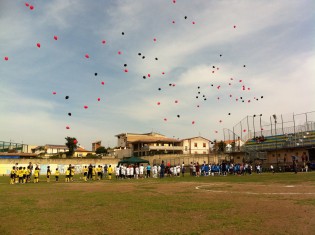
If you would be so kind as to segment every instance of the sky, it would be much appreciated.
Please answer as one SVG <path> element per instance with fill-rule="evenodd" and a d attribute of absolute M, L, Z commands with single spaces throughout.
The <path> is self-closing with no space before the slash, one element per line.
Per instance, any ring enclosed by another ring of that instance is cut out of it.
<path fill-rule="evenodd" d="M 194 0 L 107 0 L 78 0 L 22 1 L 0 0 L 0 141 L 10 141 L 32 145 L 65 144 L 65 136 L 75 137 L 80 145 L 91 151 L 91 142 L 101 140 L 104 147 L 113 147 L 117 145 L 116 135 L 122 133 L 140 133 L 157 132 L 171 138 L 180 139 L 201 136 L 211 140 L 223 140 L 223 128 L 231 129 L 247 115 L 262 114 L 264 121 L 268 122 L 270 115 L 310 112 L 315 110 L 315 29 L 314 0 L 278 0 L 274 1 L 252 0 Z"/>

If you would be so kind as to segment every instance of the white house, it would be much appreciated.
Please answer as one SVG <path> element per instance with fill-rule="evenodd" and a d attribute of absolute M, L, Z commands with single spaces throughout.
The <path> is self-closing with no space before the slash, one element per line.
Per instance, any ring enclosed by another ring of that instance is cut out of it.
<path fill-rule="evenodd" d="M 182 140 L 183 150 L 183 154 L 209 154 L 210 150 L 210 140 L 207 139 L 203 137 L 200 136 L 198 137 L 187 138 Z"/>

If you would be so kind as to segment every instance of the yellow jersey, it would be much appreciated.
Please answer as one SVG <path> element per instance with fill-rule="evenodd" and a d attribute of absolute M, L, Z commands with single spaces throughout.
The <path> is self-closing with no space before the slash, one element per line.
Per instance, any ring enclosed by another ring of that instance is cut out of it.
<path fill-rule="evenodd" d="M 36 170 L 36 168 L 34 172 L 34 177 L 39 177 L 39 174 L 40 170 Z"/>

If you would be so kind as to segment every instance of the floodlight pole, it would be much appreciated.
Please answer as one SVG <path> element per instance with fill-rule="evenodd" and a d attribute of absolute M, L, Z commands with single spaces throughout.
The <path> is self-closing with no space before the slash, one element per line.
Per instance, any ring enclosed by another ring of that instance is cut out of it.
<path fill-rule="evenodd" d="M 262 131 L 262 127 L 261 120 L 262 114 L 260 114 L 260 124 L 261 136 L 263 136 Z"/>
<path fill-rule="evenodd" d="M 277 135 L 277 131 L 276 127 L 277 121 L 277 117 L 275 113 L 273 116 L 275 124 L 275 130 L 276 144 L 276 150 L 275 151 L 277 163 L 277 169 L 279 169 L 278 166 L 279 165 L 278 162 L 277 147 L 277 137 L 278 139 Z"/>
<path fill-rule="evenodd" d="M 253 123 L 254 135 L 254 139 L 256 137 L 255 134 L 255 124 L 254 119 L 256 116 L 254 113 L 253 118 Z"/>

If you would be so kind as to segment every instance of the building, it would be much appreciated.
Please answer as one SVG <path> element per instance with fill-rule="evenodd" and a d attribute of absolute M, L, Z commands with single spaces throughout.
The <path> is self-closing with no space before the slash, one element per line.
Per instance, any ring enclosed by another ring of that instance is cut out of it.
<path fill-rule="evenodd" d="M 117 139 L 117 147 L 123 150 L 129 149 L 130 156 L 122 156 L 125 157 L 130 157 L 131 155 L 138 156 L 149 156 L 157 154 L 182 154 L 183 148 L 180 140 L 174 138 L 170 138 L 158 133 L 151 132 L 149 133 L 140 134 L 134 133 L 124 133 L 116 135 Z M 117 156 L 119 151 L 116 151 Z"/>
<path fill-rule="evenodd" d="M 77 147 L 79 148 L 75 149 L 73 156 L 74 157 L 83 158 L 81 157 L 85 157 L 89 154 L 91 154 L 94 152 L 92 151 L 87 150 L 82 147 Z"/>
<path fill-rule="evenodd" d="M 101 148 L 101 141 L 99 140 L 100 141 L 96 141 L 92 143 L 92 151 L 95 152 L 100 146 Z"/>
<path fill-rule="evenodd" d="M 199 137 L 186 138 L 186 139 L 181 140 L 183 148 L 183 154 L 209 154 L 210 152 L 210 140 L 207 139 L 203 137 L 199 136 Z"/>
<path fill-rule="evenodd" d="M 32 152 L 40 156 L 49 158 L 49 157 L 60 154 L 66 154 L 67 150 L 68 152 L 68 147 L 65 145 L 57 145 L 47 144 L 44 146 L 38 146 L 32 149 Z"/>

